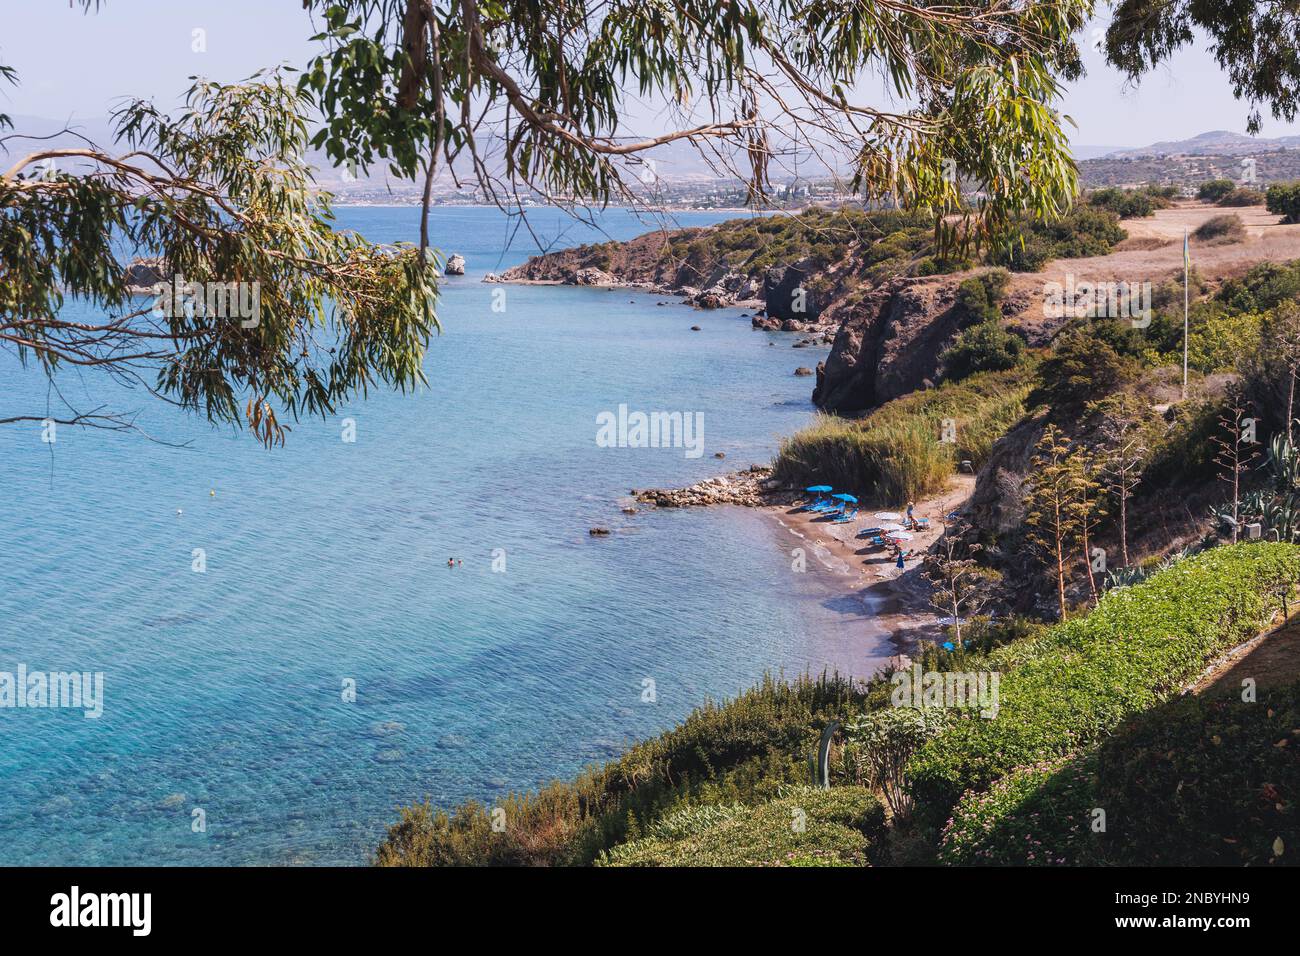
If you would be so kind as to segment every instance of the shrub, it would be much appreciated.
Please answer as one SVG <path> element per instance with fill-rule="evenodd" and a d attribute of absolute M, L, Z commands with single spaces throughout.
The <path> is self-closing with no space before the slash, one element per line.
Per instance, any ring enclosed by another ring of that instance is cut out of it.
<path fill-rule="evenodd" d="M 964 795 L 944 836 L 938 859 L 948 863 L 1040 864 L 1051 863 L 1156 866 L 1256 866 L 1284 862 L 1300 843 L 1300 763 L 1292 752 L 1300 722 L 1300 683 L 1261 692 L 1257 701 L 1244 703 L 1239 697 L 1185 696 L 1135 718 L 1091 753 L 1079 758 L 1017 769 L 984 792 Z M 1090 826 L 1094 806 L 1106 809 L 1106 831 L 1095 834 Z"/>
<path fill-rule="evenodd" d="M 959 381 L 979 372 L 1008 370 L 1016 367 L 1024 359 L 1025 345 L 1020 337 L 1004 328 L 999 318 L 983 321 L 962 331 L 953 346 L 941 355 L 945 378 L 952 381 Z"/>
<path fill-rule="evenodd" d="M 1232 190 L 1217 201 L 1217 205 L 1224 207 L 1241 207 L 1265 204 L 1266 200 L 1266 195 L 1258 190 L 1243 187 Z"/>
<path fill-rule="evenodd" d="M 1081 795 L 1091 789 L 1092 779 L 1087 769 L 1062 758 L 1018 768 L 992 784 L 987 791 L 967 793 L 961 798 L 942 834 L 937 860 L 950 865 L 1070 865 L 1093 861 L 1095 836 L 1091 828 L 1092 808 L 1100 804 Z"/>
<path fill-rule="evenodd" d="M 1242 277 L 1225 281 L 1214 299 L 1232 312 L 1265 312 L 1286 301 L 1300 299 L 1300 259 L 1285 263 L 1264 262 L 1251 268 Z"/>
<path fill-rule="evenodd" d="M 1108 592 L 1089 615 L 1057 625 L 1033 641 L 1032 654 L 1001 679 L 999 712 L 994 719 L 964 719 L 920 749 L 906 768 L 919 814 L 938 827 L 966 790 L 982 791 L 1015 768 L 1058 758 L 1111 732 L 1122 721 L 1161 702 L 1194 676 L 1212 654 L 1257 633 L 1267 625 L 1279 607 L 1279 593 L 1300 578 L 1300 548 L 1285 544 L 1253 543 L 1213 549 L 1184 560 L 1138 585 Z"/>
<path fill-rule="evenodd" d="M 937 389 L 915 392 L 886 404 L 860 420 L 821 416 L 810 426 L 785 439 L 774 463 L 774 478 L 799 486 L 823 482 L 861 497 L 899 503 L 942 488 L 961 459 L 984 462 L 993 443 L 1024 414 L 1024 398 L 1029 389 L 1020 370 L 978 373 L 959 383 L 944 383 Z M 957 441 L 950 443 L 937 441 L 945 417 L 957 422 Z"/>
<path fill-rule="evenodd" d="M 1029 221 L 1022 222 L 1009 242 L 1000 244 L 987 255 L 989 264 L 1004 266 L 1014 271 L 1040 271 L 1050 259 L 1075 258 L 1108 254 L 1128 234 L 1118 225 L 1118 216 L 1111 210 L 1089 204 L 1080 204 L 1060 218 L 1051 222 Z"/>
<path fill-rule="evenodd" d="M 1282 222 L 1292 224 L 1300 222 L 1300 182 L 1278 183 L 1269 187 L 1265 199 L 1266 208 L 1272 213 L 1283 216 Z"/>
<path fill-rule="evenodd" d="M 1053 351 L 1039 366 L 1038 384 L 1027 398 L 1027 406 L 1049 405 L 1054 413 L 1069 413 L 1080 408 L 1098 394 L 1112 393 L 1121 385 L 1137 373 L 1137 363 L 1119 354 L 1104 335 L 1095 334 L 1089 323 L 1065 329 L 1054 344 Z"/>
<path fill-rule="evenodd" d="M 895 818 L 906 818 L 911 812 L 911 800 L 905 789 L 904 768 L 914 752 L 926 741 L 939 733 L 947 724 L 950 715 L 941 708 L 887 707 L 861 715 L 846 726 L 845 761 L 859 764 L 864 770 L 864 781 L 869 787 L 882 793 Z"/>
<path fill-rule="evenodd" d="M 1198 190 L 1197 197 L 1201 200 L 1212 203 L 1216 203 L 1236 188 L 1234 180 L 1224 178 L 1211 180 L 1202 183 Z"/>
<path fill-rule="evenodd" d="M 1195 230 L 1193 234 L 1198 240 L 1205 242 L 1215 242 L 1223 244 L 1238 242 L 1244 240 L 1246 235 L 1243 221 L 1238 214 L 1226 214 L 1210 218 Z"/>
<path fill-rule="evenodd" d="M 1088 197 L 1088 201 L 1092 206 L 1113 211 L 1120 219 L 1148 217 L 1152 215 L 1157 207 L 1153 197 L 1146 191 L 1111 187 L 1093 191 Z"/>
<path fill-rule="evenodd" d="M 612 849 L 599 860 L 597 865 L 612 866 L 857 866 L 869 863 L 869 854 L 884 835 L 885 817 L 882 805 L 868 790 L 858 787 L 840 787 L 829 789 L 800 788 L 763 805 L 684 809 L 648 829 L 645 837 Z"/>
<path fill-rule="evenodd" d="M 962 281 L 958 288 L 956 297 L 958 306 L 974 321 L 996 321 L 1001 319 L 1001 312 L 998 307 L 1004 298 L 1011 278 L 1005 269 L 992 269 Z"/>

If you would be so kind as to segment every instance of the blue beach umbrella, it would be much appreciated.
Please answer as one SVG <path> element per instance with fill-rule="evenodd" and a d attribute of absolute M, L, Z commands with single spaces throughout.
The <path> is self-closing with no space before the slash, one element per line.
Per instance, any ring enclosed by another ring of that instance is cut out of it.
<path fill-rule="evenodd" d="M 839 500 L 856 504 L 858 500 L 855 496 L 845 493 L 840 493 L 831 496 Z"/>
<path fill-rule="evenodd" d="M 820 493 L 829 492 L 833 490 L 831 486 L 827 485 L 816 485 L 806 488 L 806 491 L 810 493 Z"/>

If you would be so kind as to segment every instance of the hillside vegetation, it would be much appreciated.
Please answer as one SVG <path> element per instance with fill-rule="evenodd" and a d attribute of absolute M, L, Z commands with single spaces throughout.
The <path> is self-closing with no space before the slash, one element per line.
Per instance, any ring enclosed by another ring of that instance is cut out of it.
<path fill-rule="evenodd" d="M 989 651 L 970 649 L 926 659 L 925 666 L 965 671 L 988 667 L 1004 672 L 1000 709 L 993 719 L 957 710 L 926 721 L 927 711 L 891 706 L 889 672 L 865 684 L 830 678 L 770 681 L 731 702 L 703 707 L 677 727 L 578 779 L 499 802 L 496 829 L 490 809 L 470 803 L 449 814 L 410 807 L 377 852 L 377 863 L 400 866 L 542 864 L 843 866 L 926 860 L 943 862 L 1254 861 L 1269 859 L 1275 839 L 1297 840 L 1295 769 L 1281 764 L 1275 740 L 1295 727 L 1300 690 L 1279 691 L 1249 711 L 1208 703 L 1166 705 L 1216 652 L 1269 625 L 1300 581 L 1300 547 L 1259 543 L 1218 548 L 1106 596 L 1092 613 L 1045 631 L 1012 629 Z M 821 731 L 831 719 L 842 722 L 846 739 L 832 751 L 830 790 L 810 789 L 810 759 Z M 1182 733 L 1207 718 L 1211 732 L 1174 756 L 1163 752 Z M 1169 801 L 1180 766 L 1195 767 L 1204 775 Z M 1091 808 L 1107 806 L 1115 825 L 1096 841 Z M 1233 753 L 1245 753 L 1246 789 L 1233 778 Z M 1232 815 L 1268 793 L 1276 809 Z"/>

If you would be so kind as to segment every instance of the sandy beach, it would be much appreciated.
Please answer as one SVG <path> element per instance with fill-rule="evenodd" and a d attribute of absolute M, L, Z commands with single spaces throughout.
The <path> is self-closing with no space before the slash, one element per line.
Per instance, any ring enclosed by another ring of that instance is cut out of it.
<path fill-rule="evenodd" d="M 841 525 L 821 516 L 801 511 L 791 505 L 764 505 L 760 510 L 811 547 L 810 562 L 816 561 L 844 590 L 844 596 L 860 601 L 869 614 L 863 639 L 879 639 L 882 632 L 890 637 L 896 653 L 910 654 L 919 641 L 940 639 L 943 630 L 928 600 L 929 587 L 921 572 L 921 557 L 944 532 L 946 515 L 962 508 L 974 488 L 974 475 L 954 475 L 942 493 L 915 502 L 914 516 L 930 518 L 930 529 L 917 532 L 906 544 L 908 553 L 901 572 L 890 549 L 866 546 L 865 540 L 856 537 L 859 530 L 881 523 L 871 517 L 876 511 L 904 511 L 906 507 L 872 502 L 861 504 L 857 521 Z"/>

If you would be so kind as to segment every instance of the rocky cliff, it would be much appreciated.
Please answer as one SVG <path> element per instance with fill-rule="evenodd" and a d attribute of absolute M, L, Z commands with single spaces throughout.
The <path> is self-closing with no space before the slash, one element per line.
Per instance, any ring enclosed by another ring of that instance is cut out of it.
<path fill-rule="evenodd" d="M 823 316 L 838 325 L 831 354 L 818 368 L 813 400 L 820 408 L 844 415 L 864 412 L 907 393 L 936 385 L 941 371 L 941 356 L 973 318 L 956 302 L 959 283 L 969 274 L 935 278 L 895 278 L 858 297 L 849 297 L 833 303 Z M 1005 316 L 1015 315 L 1025 307 L 1025 295 L 1015 294 L 1001 305 Z"/>
<path fill-rule="evenodd" d="M 687 298 L 692 304 L 702 308 L 717 308 L 740 303 L 759 305 L 765 292 L 763 280 L 728 268 L 725 263 L 702 263 L 674 254 L 674 244 L 689 243 L 707 231 L 703 228 L 651 232 L 628 241 L 583 246 L 540 255 L 487 280 L 507 282 L 526 281 L 595 286 L 611 286 L 639 288 Z"/>

